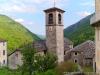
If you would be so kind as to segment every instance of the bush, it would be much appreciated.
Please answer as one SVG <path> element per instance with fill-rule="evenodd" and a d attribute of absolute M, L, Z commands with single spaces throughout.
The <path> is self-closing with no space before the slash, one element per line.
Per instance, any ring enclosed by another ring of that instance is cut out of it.
<path fill-rule="evenodd" d="M 91 66 L 85 66 L 84 68 L 83 66 L 83 71 L 86 72 L 93 72 L 93 67 Z"/>
<path fill-rule="evenodd" d="M 78 67 L 77 64 L 74 63 L 70 61 L 66 61 L 68 62 L 64 62 L 60 64 L 56 67 L 56 70 L 59 75 L 63 75 L 65 71 L 66 72 L 77 72 L 78 71 Z"/>
<path fill-rule="evenodd" d="M 58 75 L 55 70 L 49 70 L 45 72 L 40 72 L 42 73 L 39 72 L 34 75 Z"/>

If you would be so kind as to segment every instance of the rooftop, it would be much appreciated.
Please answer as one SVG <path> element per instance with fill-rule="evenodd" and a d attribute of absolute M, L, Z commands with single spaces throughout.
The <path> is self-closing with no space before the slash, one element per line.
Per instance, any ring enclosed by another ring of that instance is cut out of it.
<path fill-rule="evenodd" d="M 73 52 L 83 52 L 84 58 L 93 58 L 95 53 L 95 43 L 93 41 L 89 40 L 77 46 L 70 51 Z"/>
<path fill-rule="evenodd" d="M 65 11 L 61 9 L 56 7 L 54 7 L 44 10 L 44 12 L 56 11 L 60 11 L 60 12 L 64 13 Z"/>

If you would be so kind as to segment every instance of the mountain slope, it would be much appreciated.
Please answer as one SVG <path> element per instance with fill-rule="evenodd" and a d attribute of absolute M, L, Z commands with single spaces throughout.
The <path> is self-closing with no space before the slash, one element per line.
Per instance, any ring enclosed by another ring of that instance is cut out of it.
<path fill-rule="evenodd" d="M 24 44 L 25 44 L 25 42 L 29 43 L 35 40 L 36 40 L 40 39 L 34 34 L 27 29 L 19 23 L 16 22 L 8 17 L 4 15 L 0 15 L 0 39 L 2 39 L 7 40 L 8 44 L 8 50 L 9 48 L 8 52 L 10 52 L 17 48 L 18 48 Z"/>
<path fill-rule="evenodd" d="M 90 19 L 93 14 L 91 15 L 90 15 L 84 18 L 78 22 L 72 25 L 65 29 L 64 30 L 64 36 L 67 37 L 73 41 L 75 45 L 77 45 L 87 40 L 94 40 L 94 28 L 91 27 L 90 23 Z"/>

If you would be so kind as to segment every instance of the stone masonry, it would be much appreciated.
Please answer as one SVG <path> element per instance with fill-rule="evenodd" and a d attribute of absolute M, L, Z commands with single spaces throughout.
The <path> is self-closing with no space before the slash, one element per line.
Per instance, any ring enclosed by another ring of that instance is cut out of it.
<path fill-rule="evenodd" d="M 54 7 L 55 8 L 49 8 L 51 9 L 44 10 L 46 14 L 46 44 L 49 52 L 55 53 L 57 55 L 58 59 L 58 63 L 65 61 L 64 60 L 64 41 L 63 26 L 63 15 L 64 11 L 58 8 Z M 49 16 L 50 13 L 52 16 Z M 48 23 L 51 22 L 53 23 Z M 60 14 L 60 18 L 59 16 Z"/>

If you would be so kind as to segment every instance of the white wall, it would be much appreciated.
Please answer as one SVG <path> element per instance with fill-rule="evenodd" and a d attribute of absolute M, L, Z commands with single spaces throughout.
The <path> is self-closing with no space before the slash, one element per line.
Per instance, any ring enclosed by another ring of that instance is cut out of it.
<path fill-rule="evenodd" d="M 7 66 L 7 42 L 0 42 L 0 66 Z M 5 51 L 5 54 L 3 56 L 3 51 Z"/>

